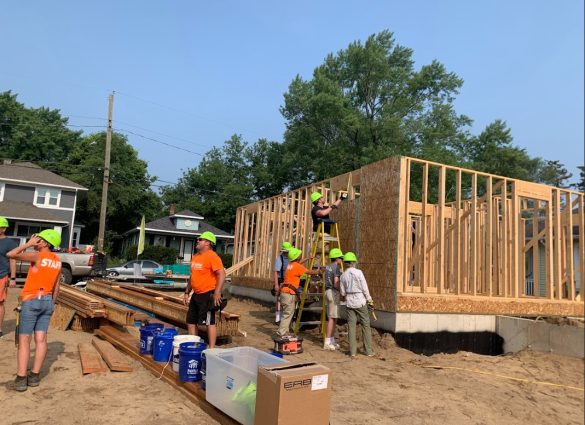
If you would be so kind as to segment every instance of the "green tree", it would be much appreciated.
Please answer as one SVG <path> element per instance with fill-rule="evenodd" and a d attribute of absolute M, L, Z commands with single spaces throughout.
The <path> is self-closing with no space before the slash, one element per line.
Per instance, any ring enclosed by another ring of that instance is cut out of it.
<path fill-rule="evenodd" d="M 235 212 L 238 206 L 248 203 L 252 199 L 253 188 L 249 181 L 249 166 L 246 160 L 247 145 L 240 136 L 234 135 L 220 148 L 215 147 L 207 152 L 196 168 L 186 170 L 176 186 L 166 186 L 161 189 L 161 194 L 165 205 L 175 204 L 180 209 L 186 208 L 203 215 L 206 221 L 225 231 L 232 231 L 235 223 Z"/>
<path fill-rule="evenodd" d="M 289 179 L 300 185 L 355 169 L 363 165 L 392 155 L 403 154 L 443 160 L 443 162 L 456 163 L 457 158 L 452 148 L 464 135 L 465 127 L 472 123 L 468 117 L 455 114 L 452 102 L 464 82 L 454 74 L 447 71 L 437 60 L 415 71 L 412 50 L 396 44 L 391 32 L 384 31 L 369 37 L 364 44 L 358 41 L 350 44 L 348 48 L 326 58 L 324 63 L 315 69 L 312 80 L 305 81 L 298 75 L 290 85 L 281 112 L 286 121 L 284 165 L 289 172 Z"/>
<path fill-rule="evenodd" d="M 585 166 L 579 166 L 577 167 L 580 171 L 580 181 L 576 183 L 571 185 L 573 188 L 581 192 L 585 192 Z"/>
<path fill-rule="evenodd" d="M 37 108 L 28 108 L 16 100 L 18 96 L 8 91 L 0 94 L 0 157 L 16 160 L 22 160 L 35 162 L 58 173 L 67 168 L 63 161 L 81 137 L 81 131 L 73 131 L 67 128 L 68 119 L 60 115 L 60 110 L 51 110 L 45 107 Z"/>
<path fill-rule="evenodd" d="M 155 179 L 148 174 L 146 162 L 138 158 L 138 153 L 132 146 L 128 144 L 126 136 L 118 133 L 113 133 L 111 147 L 110 182 L 108 190 L 108 199 L 106 225 L 106 243 L 111 245 L 120 239 L 124 232 L 136 226 L 143 214 L 148 221 L 162 214 L 162 204 L 158 196 L 149 188 Z M 62 175 L 88 188 L 87 196 L 82 196 L 78 203 L 76 220 L 86 225 L 83 235 L 84 239 L 92 241 L 98 234 L 103 178 L 104 157 L 106 133 L 102 132 L 86 136 L 76 144 L 67 159 L 68 163 L 72 164 Z"/>
<path fill-rule="evenodd" d="M 558 187 L 564 188 L 568 188 L 567 182 L 572 176 L 560 161 L 556 160 L 546 160 L 542 161 L 537 180 L 540 182 Z"/>

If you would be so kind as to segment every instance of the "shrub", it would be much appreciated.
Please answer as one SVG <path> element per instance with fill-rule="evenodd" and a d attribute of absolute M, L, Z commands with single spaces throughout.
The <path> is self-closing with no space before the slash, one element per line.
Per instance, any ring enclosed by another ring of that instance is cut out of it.
<path fill-rule="evenodd" d="M 137 258 L 153 260 L 162 264 L 175 264 L 178 256 L 178 250 L 174 248 L 166 247 L 158 245 L 145 245 L 143 253 Z M 136 244 L 127 248 L 125 253 L 125 257 L 129 260 L 136 258 L 137 248 Z"/>

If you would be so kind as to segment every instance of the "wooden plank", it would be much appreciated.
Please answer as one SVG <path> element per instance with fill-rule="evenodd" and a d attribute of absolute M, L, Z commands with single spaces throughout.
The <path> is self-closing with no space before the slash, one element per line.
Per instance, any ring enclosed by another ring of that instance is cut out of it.
<path fill-rule="evenodd" d="M 565 194 L 566 198 L 566 219 L 567 223 L 566 242 L 566 257 L 567 275 L 568 295 L 570 300 L 574 300 L 576 295 L 574 268 L 573 235 L 573 230 L 572 197 L 570 193 L 566 192 Z"/>
<path fill-rule="evenodd" d="M 410 214 L 408 212 L 408 205 L 410 197 L 410 170 L 411 172 L 410 161 L 408 158 L 403 158 L 404 178 L 403 186 L 401 190 L 401 196 L 403 197 L 402 210 L 400 213 L 401 220 L 404 220 L 404 235 L 402 248 L 401 252 L 402 256 L 400 260 L 402 264 L 402 292 L 406 292 L 408 287 L 409 277 L 411 270 L 409 263 L 409 258 L 411 254 L 412 246 L 411 237 L 412 239 L 412 226 Z"/>
<path fill-rule="evenodd" d="M 520 295 L 521 291 L 520 286 L 520 269 L 524 270 L 524 265 L 521 257 L 522 251 L 522 247 L 519 241 L 521 237 L 520 224 L 520 200 L 518 194 L 518 181 L 515 181 L 512 187 L 512 265 L 511 263 L 512 270 L 512 285 L 513 297 L 516 298 Z"/>
<path fill-rule="evenodd" d="M 426 283 L 428 273 L 426 265 L 427 253 L 427 216 L 422 214 L 421 219 L 421 245 L 420 243 L 421 251 L 418 268 L 419 270 L 419 283 L 421 291 L 424 293 L 427 282 Z M 421 195 L 422 197 L 422 210 L 426 212 L 428 185 L 428 174 L 429 166 L 426 162 L 423 166 L 422 187 Z"/>
<path fill-rule="evenodd" d="M 227 269 L 226 270 L 226 276 L 228 276 L 232 274 L 246 265 L 253 261 L 254 257 L 255 256 L 249 256 L 249 257 L 241 261 Z"/>
<path fill-rule="evenodd" d="M 108 366 L 112 371 L 129 372 L 133 371 L 133 367 L 124 355 L 117 350 L 114 346 L 108 342 L 100 339 L 92 338 L 92 344 L 100 354 Z"/>
<path fill-rule="evenodd" d="M 84 375 L 94 373 L 104 373 L 109 371 L 108 367 L 104 361 L 101 356 L 91 343 L 79 343 L 78 348 L 81 364 L 82 372 Z"/>
<path fill-rule="evenodd" d="M 477 295 L 477 288 L 478 284 L 477 273 L 477 235 L 478 231 L 477 220 L 477 175 L 475 172 L 472 176 L 471 201 L 470 230 L 470 235 L 471 239 L 469 263 L 470 263 L 470 282 L 472 295 Z"/>
<path fill-rule="evenodd" d="M 502 199 L 501 203 L 502 213 L 502 231 L 501 238 L 502 242 L 501 257 L 501 274 L 503 287 L 504 293 L 503 291 L 504 297 L 509 297 L 509 290 L 508 283 L 509 285 L 508 266 L 508 219 L 507 196 L 507 180 L 505 180 L 502 187 Z"/>
<path fill-rule="evenodd" d="M 578 210 L 578 222 L 579 240 L 578 244 L 579 250 L 579 261 L 580 279 L 579 277 L 580 285 L 580 291 L 579 296 L 581 300 L 585 299 L 582 294 L 585 289 L 585 202 L 585 198 L 583 194 L 577 194 Z"/>
<path fill-rule="evenodd" d="M 493 293 L 492 280 L 492 264 L 493 260 L 492 255 L 492 230 L 493 208 L 493 193 L 492 189 L 493 183 L 491 176 L 487 178 L 486 185 L 486 229 L 485 236 L 486 234 L 485 247 L 485 277 L 487 293 L 491 297 Z"/>
<path fill-rule="evenodd" d="M 562 299 L 562 262 L 561 258 L 562 254 L 561 243 L 562 240 L 561 235 L 561 220 L 560 189 L 554 189 L 554 211 L 553 215 L 554 231 L 554 279 L 557 299 Z"/>
<path fill-rule="evenodd" d="M 439 201 L 438 210 L 438 249 L 437 253 L 438 269 L 438 280 L 437 284 L 438 294 L 442 293 L 445 283 L 445 257 L 444 253 L 445 249 L 445 195 L 446 173 L 446 167 L 441 167 L 439 171 L 439 196 L 438 203 Z"/>

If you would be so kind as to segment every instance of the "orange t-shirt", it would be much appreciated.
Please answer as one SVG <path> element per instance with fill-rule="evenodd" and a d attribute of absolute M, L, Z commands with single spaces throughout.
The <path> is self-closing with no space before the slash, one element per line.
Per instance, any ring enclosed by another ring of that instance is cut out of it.
<path fill-rule="evenodd" d="M 206 293 L 215 290 L 217 281 L 217 278 L 215 272 L 224 268 L 221 258 L 213 250 L 209 250 L 203 253 L 198 253 L 192 257 L 190 268 L 190 281 L 191 287 L 196 294 Z"/>
<path fill-rule="evenodd" d="M 298 262 L 294 261 L 289 263 L 286 269 L 284 279 L 283 285 L 287 284 L 298 288 L 300 284 L 300 279 L 302 275 L 306 273 L 308 269 Z M 280 291 L 294 295 L 297 294 L 293 290 L 284 286 Z"/>
<path fill-rule="evenodd" d="M 20 294 L 23 300 L 24 300 L 36 297 L 41 289 L 46 296 L 53 293 L 54 286 L 61 271 L 62 266 L 60 258 L 54 252 L 39 252 L 39 262 L 31 263 L 23 289 Z"/>

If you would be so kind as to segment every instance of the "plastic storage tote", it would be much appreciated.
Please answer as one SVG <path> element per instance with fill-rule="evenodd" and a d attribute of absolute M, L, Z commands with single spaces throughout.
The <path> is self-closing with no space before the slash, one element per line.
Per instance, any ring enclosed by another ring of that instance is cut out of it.
<path fill-rule="evenodd" d="M 205 351 L 206 365 L 206 400 L 237 421 L 245 425 L 254 425 L 256 393 L 257 372 L 259 366 L 276 365 L 289 363 L 288 361 L 251 347 L 236 347 L 227 349 L 214 349 Z"/>

